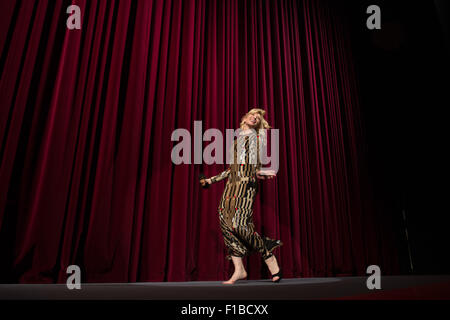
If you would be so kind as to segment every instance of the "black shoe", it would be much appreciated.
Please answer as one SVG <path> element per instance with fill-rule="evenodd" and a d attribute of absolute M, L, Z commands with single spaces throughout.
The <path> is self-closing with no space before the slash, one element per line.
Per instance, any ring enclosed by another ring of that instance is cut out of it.
<path fill-rule="evenodd" d="M 272 282 L 277 283 L 281 281 L 283 275 L 282 272 L 281 267 L 279 271 L 279 272 L 273 275 L 272 274 L 272 279 L 276 277 L 280 277 L 276 280 Z"/>

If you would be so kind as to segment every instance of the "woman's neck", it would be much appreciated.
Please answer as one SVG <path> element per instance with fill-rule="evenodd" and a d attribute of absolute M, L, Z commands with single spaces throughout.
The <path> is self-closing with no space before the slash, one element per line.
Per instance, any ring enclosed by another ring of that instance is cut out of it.
<path fill-rule="evenodd" d="M 252 131 L 247 125 L 243 125 L 241 128 L 241 132 L 239 133 L 246 134 Z"/>
<path fill-rule="evenodd" d="M 242 126 L 240 133 L 241 134 L 247 134 L 252 132 L 252 129 L 247 126 Z"/>

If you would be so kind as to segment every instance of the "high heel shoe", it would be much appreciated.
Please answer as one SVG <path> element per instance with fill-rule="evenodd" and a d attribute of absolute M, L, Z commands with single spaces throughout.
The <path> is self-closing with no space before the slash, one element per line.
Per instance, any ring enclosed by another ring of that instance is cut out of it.
<path fill-rule="evenodd" d="M 280 268 L 278 273 L 277 273 L 273 275 L 272 276 L 272 281 L 273 279 L 273 278 L 278 277 L 280 277 L 276 280 L 272 282 L 276 283 L 280 282 L 283 276 L 283 274 L 281 268 Z"/>

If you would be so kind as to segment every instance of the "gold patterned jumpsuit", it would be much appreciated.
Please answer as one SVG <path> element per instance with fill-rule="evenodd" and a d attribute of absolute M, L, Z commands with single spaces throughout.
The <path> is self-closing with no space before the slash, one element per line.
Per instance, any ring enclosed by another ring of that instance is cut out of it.
<path fill-rule="evenodd" d="M 261 165 L 259 155 L 259 147 L 263 142 L 262 136 L 253 131 L 248 134 L 240 134 L 234 142 L 234 160 L 228 169 L 217 175 L 210 178 L 212 183 L 228 178 L 226 185 L 219 204 L 218 210 L 220 221 L 220 225 L 224 239 L 228 252 L 227 259 L 231 259 L 231 256 L 242 257 L 249 255 L 253 251 L 259 252 L 264 260 L 273 256 L 272 251 L 279 246 L 282 245 L 281 241 L 272 239 L 267 237 L 262 237 L 255 231 L 255 227 L 253 221 L 253 203 L 258 187 L 258 182 L 256 176 L 256 171 L 260 169 Z M 237 146 L 241 143 L 242 148 Z"/>

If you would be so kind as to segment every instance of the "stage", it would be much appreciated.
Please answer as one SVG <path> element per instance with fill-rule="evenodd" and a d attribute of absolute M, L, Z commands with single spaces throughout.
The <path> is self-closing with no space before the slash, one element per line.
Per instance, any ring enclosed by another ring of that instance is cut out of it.
<path fill-rule="evenodd" d="M 450 275 L 434 275 L 432 276 L 381 276 L 381 289 L 369 290 L 366 285 L 367 277 L 292 278 L 283 280 L 279 283 L 273 283 L 269 280 L 248 280 L 239 282 L 233 285 L 224 285 L 218 281 L 176 282 L 109 283 L 81 283 L 81 289 L 69 290 L 65 284 L 0 284 L 0 300 L 7 300 L 231 300 L 285 300 L 360 299 L 364 300 L 381 299 L 417 299 L 450 300 Z"/>

